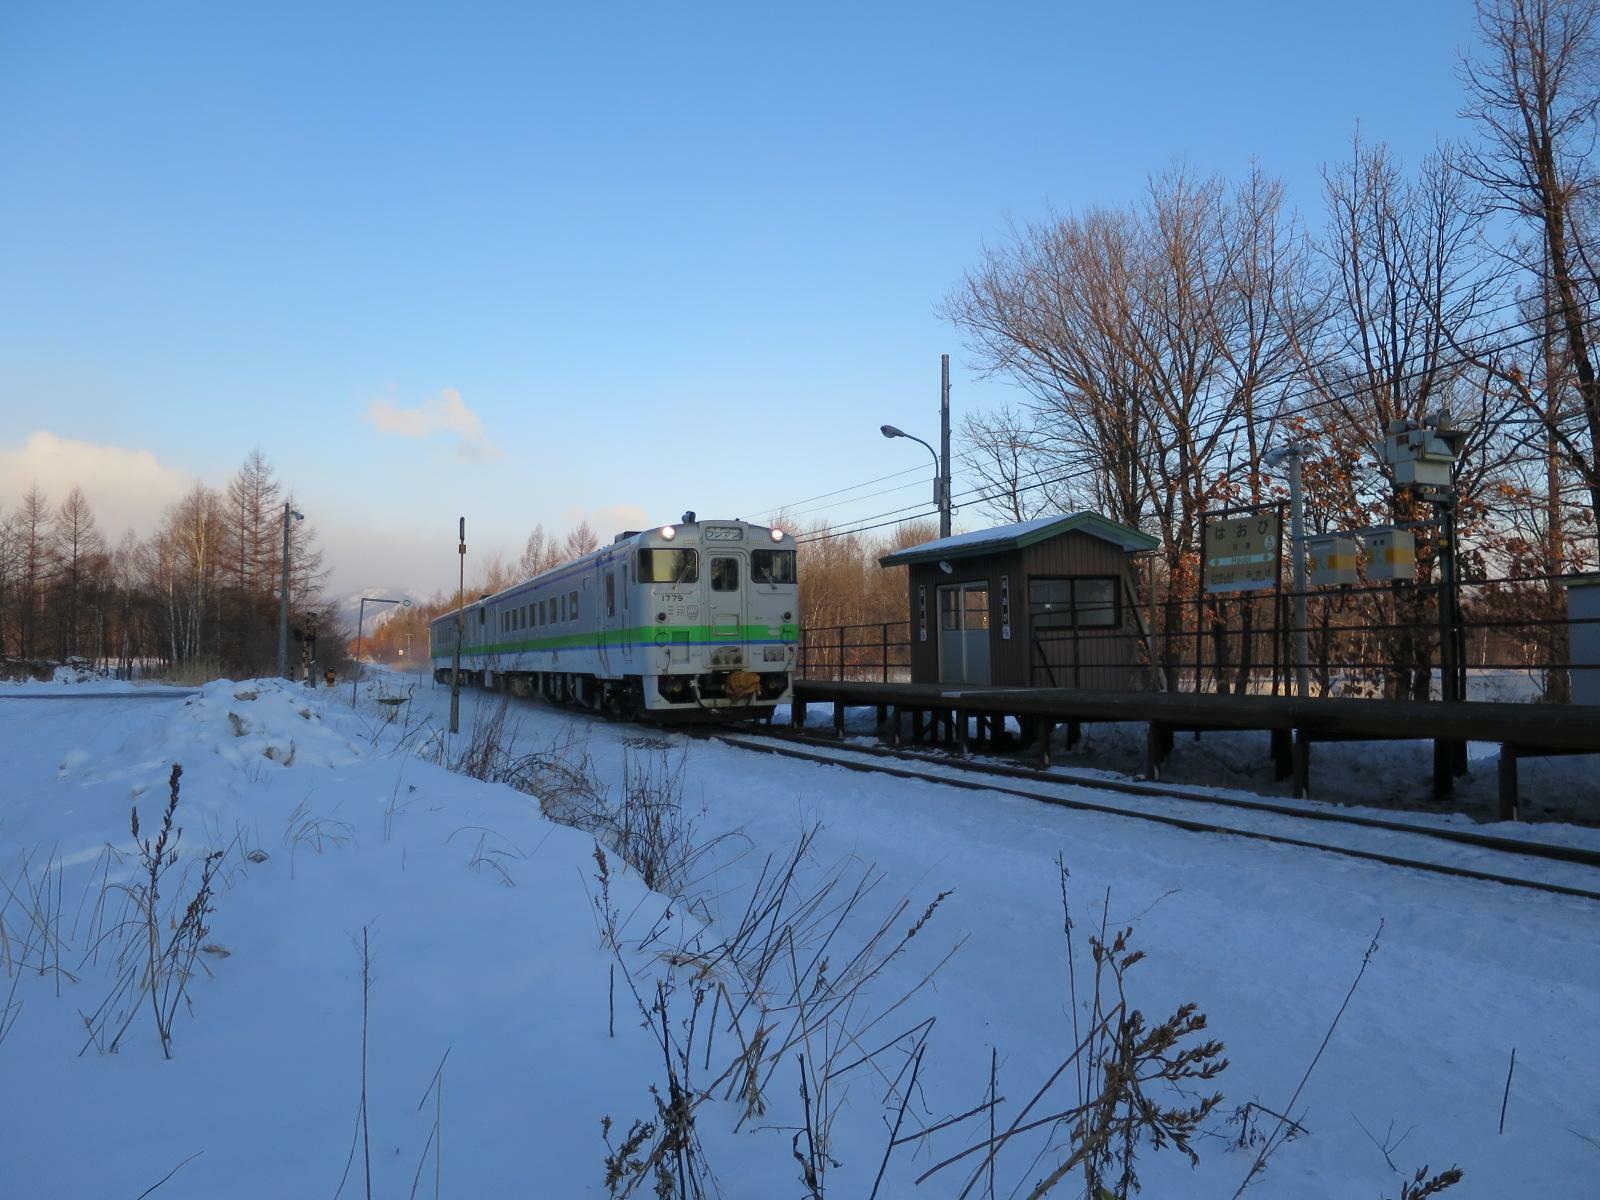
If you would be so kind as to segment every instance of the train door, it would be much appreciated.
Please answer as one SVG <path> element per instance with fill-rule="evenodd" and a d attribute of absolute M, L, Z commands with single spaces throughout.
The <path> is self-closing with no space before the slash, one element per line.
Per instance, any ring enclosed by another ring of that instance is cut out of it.
<path fill-rule="evenodd" d="M 719 550 L 709 556 L 707 597 L 708 631 L 714 653 L 719 646 L 738 645 L 743 654 L 746 587 L 746 557 L 741 553 Z"/>
<path fill-rule="evenodd" d="M 599 590 L 596 600 L 596 616 L 595 623 L 598 657 L 601 676 L 614 677 L 612 665 L 612 646 L 618 640 L 625 621 L 625 591 L 623 569 L 620 563 L 614 560 L 600 568 Z"/>
<path fill-rule="evenodd" d="M 982 582 L 939 586 L 938 591 L 939 613 L 939 679 L 941 683 L 964 684 L 988 684 L 990 680 L 989 592 L 987 584 Z"/>

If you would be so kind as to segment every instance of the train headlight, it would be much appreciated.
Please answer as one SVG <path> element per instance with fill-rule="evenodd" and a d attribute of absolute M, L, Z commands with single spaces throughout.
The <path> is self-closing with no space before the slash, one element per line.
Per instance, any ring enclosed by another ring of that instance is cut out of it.
<path fill-rule="evenodd" d="M 673 526 L 668 525 L 660 528 L 659 533 L 661 537 L 667 540 L 671 540 L 675 537 L 676 531 Z"/>
<path fill-rule="evenodd" d="M 770 530 L 770 536 L 772 541 L 777 542 L 783 541 L 784 533 L 781 529 L 775 529 Z"/>

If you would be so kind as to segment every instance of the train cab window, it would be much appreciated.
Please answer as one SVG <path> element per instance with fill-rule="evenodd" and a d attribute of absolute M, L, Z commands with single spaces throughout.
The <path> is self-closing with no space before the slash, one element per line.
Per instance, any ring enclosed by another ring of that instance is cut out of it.
<path fill-rule="evenodd" d="M 680 584 L 698 582 L 698 553 L 691 549 L 645 549 L 637 552 L 636 579 L 642 583 Z"/>
<path fill-rule="evenodd" d="M 792 550 L 758 550 L 751 552 L 751 582 L 771 584 L 794 584 L 796 580 L 796 552 Z"/>
<path fill-rule="evenodd" d="M 710 580 L 712 590 L 724 592 L 736 591 L 739 586 L 739 562 L 737 558 L 727 557 L 713 557 L 710 561 Z"/>
<path fill-rule="evenodd" d="M 615 572 L 607 572 L 605 579 L 605 593 L 606 613 L 608 617 L 614 617 L 616 609 L 615 598 Z"/>

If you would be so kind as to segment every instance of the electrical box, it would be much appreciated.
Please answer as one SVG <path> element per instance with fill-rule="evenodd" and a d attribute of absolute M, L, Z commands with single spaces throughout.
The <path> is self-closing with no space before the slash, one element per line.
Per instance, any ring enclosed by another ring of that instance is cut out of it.
<path fill-rule="evenodd" d="M 1306 538 L 1306 564 L 1309 582 L 1313 585 L 1339 586 L 1354 585 L 1357 581 L 1356 557 L 1357 544 L 1354 538 L 1340 535 L 1311 535 Z"/>
<path fill-rule="evenodd" d="M 1469 434 L 1469 430 L 1453 428 L 1445 417 L 1436 417 L 1423 427 L 1409 420 L 1390 421 L 1383 445 L 1385 459 L 1391 464 L 1396 485 L 1402 489 L 1414 486 L 1449 487 L 1452 482 L 1453 466 Z"/>
<path fill-rule="evenodd" d="M 1415 580 L 1415 536 L 1408 530 L 1389 530 L 1364 534 L 1365 547 L 1367 554 L 1367 577 L 1373 581 Z"/>
<path fill-rule="evenodd" d="M 1574 704 L 1600 705 L 1600 572 L 1567 577 L 1558 581 L 1567 589 L 1569 627 L 1571 699 Z"/>

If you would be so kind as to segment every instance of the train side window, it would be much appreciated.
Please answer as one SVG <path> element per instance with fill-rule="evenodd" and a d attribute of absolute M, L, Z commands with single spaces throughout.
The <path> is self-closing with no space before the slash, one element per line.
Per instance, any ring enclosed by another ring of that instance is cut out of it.
<path fill-rule="evenodd" d="M 538 623 L 541 627 L 546 625 L 546 605 L 544 600 L 538 601 Z"/>
<path fill-rule="evenodd" d="M 615 596 L 615 572 L 607 572 L 605 579 L 605 591 L 606 611 L 607 617 L 614 617 L 616 609 Z"/>
<path fill-rule="evenodd" d="M 567 620 L 567 600 L 564 593 L 559 598 L 560 614 L 560 618 L 563 623 Z"/>
<path fill-rule="evenodd" d="M 736 591 L 739 586 L 739 563 L 737 558 L 727 557 L 712 557 L 710 567 L 710 577 L 712 591 L 727 592 Z"/>
<path fill-rule="evenodd" d="M 579 618 L 579 592 L 573 589 L 569 594 L 569 607 L 571 614 L 571 619 L 576 622 Z"/>

